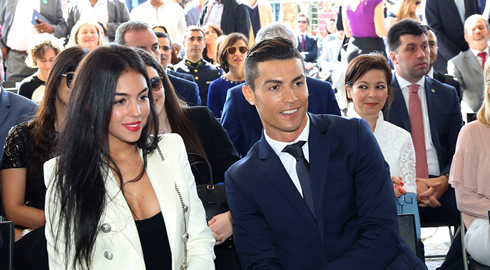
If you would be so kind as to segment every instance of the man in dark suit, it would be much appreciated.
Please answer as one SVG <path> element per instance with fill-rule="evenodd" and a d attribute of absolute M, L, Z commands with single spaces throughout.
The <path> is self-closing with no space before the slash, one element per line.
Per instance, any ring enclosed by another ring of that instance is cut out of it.
<path fill-rule="evenodd" d="M 462 121 L 460 105 L 455 88 L 437 81 L 425 76 L 429 67 L 429 49 L 426 30 L 418 21 L 407 19 L 394 24 L 388 32 L 388 41 L 390 56 L 396 72 L 393 76 L 393 84 L 394 96 L 391 110 L 385 112 L 385 119 L 394 124 L 410 132 L 413 139 L 416 157 L 417 192 L 421 225 L 432 223 L 442 223 L 452 226 L 458 226 L 460 222 L 460 216 L 456 206 L 454 190 L 448 186 L 450 168 L 455 149 L 457 137 L 462 125 Z M 462 249 L 459 245 L 459 255 Z"/>
<path fill-rule="evenodd" d="M 250 104 L 246 100 L 242 93 L 242 87 L 246 84 L 242 84 L 232 88 L 228 91 L 226 101 L 224 105 L 221 121 L 222 125 L 227 131 L 229 136 L 240 155 L 244 157 L 250 149 L 261 137 L 263 127 L 256 109 Z M 321 114 L 329 114 L 340 115 L 340 111 L 333 91 L 330 83 L 307 77 L 306 81 L 309 91 L 308 101 L 309 101 L 308 111 L 312 113 Z M 282 37 L 291 40 L 295 46 L 297 41 L 293 30 L 288 26 L 284 24 L 275 22 L 261 28 L 257 35 L 257 42 L 266 39 L 270 39 L 276 37 Z"/>
<path fill-rule="evenodd" d="M 317 57 L 318 51 L 317 38 L 313 36 L 308 34 L 309 19 L 305 13 L 299 13 L 296 18 L 296 27 L 299 33 L 297 36 L 298 40 L 297 48 L 301 54 L 305 63 L 305 67 L 307 72 L 307 77 L 318 78 L 319 69 L 317 67 Z"/>
<path fill-rule="evenodd" d="M 11 128 L 16 125 L 28 120 L 30 116 L 33 116 L 38 104 L 26 98 L 13 93 L 7 92 L 4 88 L 0 86 L 0 146 L 2 150 L 2 154 L 0 156 L 0 163 L 1 165 L 3 154 L 3 149 L 6 137 Z M 3 64 L 3 58 L 0 53 L 0 85 L 2 84 L 4 75 Z"/>
<path fill-rule="evenodd" d="M 186 54 L 183 60 L 174 66 L 175 71 L 192 75 L 199 86 L 199 93 L 202 105 L 206 105 L 207 103 L 208 89 L 211 82 L 223 75 L 221 69 L 204 60 L 202 55 L 205 47 L 205 34 L 202 28 L 195 26 L 191 26 L 186 29 L 184 36 L 184 42 Z"/>
<path fill-rule="evenodd" d="M 426 0 L 425 16 L 425 20 L 429 26 L 433 29 L 439 42 L 439 55 L 435 65 L 436 69 L 443 73 L 447 73 L 447 61 L 463 51 L 468 50 L 468 46 L 464 39 L 464 21 L 470 16 L 474 14 L 480 14 L 481 12 L 480 4 L 478 0 L 450 0 Z M 461 3 L 459 6 L 456 2 Z"/>
<path fill-rule="evenodd" d="M 115 43 L 132 47 L 139 47 L 150 53 L 160 62 L 161 60 L 161 54 L 157 38 L 155 34 L 148 24 L 138 21 L 131 21 L 121 24 L 116 31 Z M 197 84 L 175 76 L 170 74 L 167 74 L 178 96 L 190 106 L 197 105 L 201 105 L 201 100 L 199 97 L 199 90 Z"/>
<path fill-rule="evenodd" d="M 198 23 L 197 26 L 203 26 L 207 24 L 214 24 L 221 28 L 224 34 L 227 35 L 236 32 L 244 34 L 248 39 L 250 32 L 250 16 L 246 5 L 236 0 L 208 0 L 203 4 Z"/>
<path fill-rule="evenodd" d="M 302 57 L 290 41 L 284 38 L 264 39 L 256 44 L 247 55 L 245 66 L 246 85 L 243 92 L 248 102 L 256 107 L 264 128 L 264 133 L 245 158 L 232 165 L 225 175 L 228 201 L 233 220 L 235 245 L 244 269 L 424 269 L 425 267 L 399 236 L 396 208 L 388 167 L 369 127 L 365 121 L 360 119 L 349 119 L 328 115 L 315 115 L 307 113 L 308 101 L 308 90 Z"/>

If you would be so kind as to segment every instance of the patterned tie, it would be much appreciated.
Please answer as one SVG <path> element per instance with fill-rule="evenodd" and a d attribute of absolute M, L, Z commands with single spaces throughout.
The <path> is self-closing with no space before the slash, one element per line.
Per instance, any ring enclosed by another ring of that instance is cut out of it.
<path fill-rule="evenodd" d="M 486 57 L 487 53 L 485 52 L 482 52 L 478 53 L 478 56 L 482 58 L 482 65 L 483 69 L 485 67 Z"/>
<path fill-rule="evenodd" d="M 300 35 L 302 36 L 301 47 L 302 52 L 303 52 L 307 51 L 305 49 L 305 39 L 304 35 Z"/>
<path fill-rule="evenodd" d="M 420 97 L 419 98 L 418 91 L 419 85 L 411 84 L 409 87 L 409 114 L 411 126 L 411 133 L 416 155 L 416 176 L 422 178 L 428 178 L 428 173 L 427 156 L 425 144 L 425 135 L 424 130 L 423 115 Z"/>
<path fill-rule="evenodd" d="M 286 152 L 293 156 L 296 160 L 296 169 L 297 173 L 303 193 L 304 200 L 312 213 L 314 217 L 315 214 L 312 195 L 312 191 L 310 177 L 309 163 L 305 158 L 302 150 L 302 146 L 307 142 L 305 141 L 300 141 L 294 144 L 286 146 L 281 152 Z"/>

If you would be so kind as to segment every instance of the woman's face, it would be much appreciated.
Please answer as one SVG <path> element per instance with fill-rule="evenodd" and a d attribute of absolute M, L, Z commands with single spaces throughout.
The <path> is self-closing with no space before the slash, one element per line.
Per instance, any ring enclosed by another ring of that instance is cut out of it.
<path fill-rule="evenodd" d="M 158 114 L 163 110 L 165 102 L 165 94 L 163 85 L 158 73 L 154 68 L 150 66 L 146 66 L 146 68 L 148 75 L 150 79 L 150 88 L 152 91 L 154 101 L 156 109 L 156 110 Z"/>
<path fill-rule="evenodd" d="M 57 100 L 66 106 L 69 104 L 70 96 L 71 94 L 72 80 L 74 76 L 74 72 L 66 72 L 61 75 L 59 84 L 57 90 Z"/>
<path fill-rule="evenodd" d="M 231 69 L 232 68 L 240 68 L 244 66 L 246 51 L 248 51 L 248 47 L 246 43 L 242 40 L 241 39 L 237 41 L 233 44 L 233 45 L 227 48 L 226 57 L 227 62 Z M 234 50 L 235 52 L 231 55 L 230 50 Z"/>
<path fill-rule="evenodd" d="M 84 48 L 91 50 L 97 47 L 98 46 L 99 36 L 96 26 L 95 26 L 91 24 L 86 24 L 81 26 L 77 34 L 76 41 L 77 39 L 77 44 L 79 44 Z"/>
<path fill-rule="evenodd" d="M 388 90 L 386 75 L 384 71 L 380 70 L 370 70 L 350 87 L 346 86 L 348 97 L 353 100 L 355 110 L 362 118 L 366 118 L 368 116 L 377 116 L 381 109 L 383 108 L 387 98 Z"/>
<path fill-rule="evenodd" d="M 139 140 L 142 130 L 147 123 L 148 116 L 150 111 L 150 107 L 148 95 L 149 90 L 144 76 L 138 72 L 132 71 L 125 72 L 119 77 L 115 92 L 111 117 L 109 125 L 109 143 L 111 146 L 123 143 L 132 144 Z"/>
<path fill-rule="evenodd" d="M 40 73 L 43 74 L 44 78 L 47 78 L 50 70 L 55 59 L 56 55 L 56 53 L 54 49 L 50 48 L 45 51 L 45 53 L 40 57 L 35 59 L 37 65 Z"/>
<path fill-rule="evenodd" d="M 205 41 L 207 46 L 215 45 L 218 37 L 218 35 L 217 33 L 213 28 L 209 27 L 205 30 Z"/>

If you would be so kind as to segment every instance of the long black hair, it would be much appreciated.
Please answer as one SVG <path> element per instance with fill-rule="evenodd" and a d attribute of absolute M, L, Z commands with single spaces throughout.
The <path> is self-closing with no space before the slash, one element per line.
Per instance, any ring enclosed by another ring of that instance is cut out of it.
<path fill-rule="evenodd" d="M 52 213 L 59 213 L 59 217 L 48 217 L 52 220 L 59 218 L 60 222 L 57 232 L 52 232 L 56 237 L 56 243 L 64 242 L 65 246 L 64 254 L 74 254 L 71 267 L 66 261 L 65 268 L 74 268 L 78 265 L 85 269 L 89 269 L 98 232 L 101 218 L 107 204 L 105 179 L 112 169 L 118 177 L 122 194 L 123 180 L 122 175 L 115 161 L 110 155 L 108 137 L 109 127 L 116 87 L 120 76 L 125 72 L 133 71 L 143 75 L 148 86 L 150 85 L 145 66 L 139 55 L 129 48 L 117 45 L 111 45 L 97 48 L 87 55 L 78 68 L 73 83 L 72 92 L 64 125 L 61 130 L 59 141 L 60 156 L 57 163 L 57 169 L 54 184 L 54 189 L 56 196 L 59 200 L 56 205 L 60 209 Z M 148 91 L 150 107 L 150 113 L 147 124 L 142 130 L 141 136 L 135 144 L 142 150 L 144 167 L 136 181 L 143 175 L 147 165 L 147 155 L 153 151 L 157 146 L 158 121 L 151 91 Z"/>

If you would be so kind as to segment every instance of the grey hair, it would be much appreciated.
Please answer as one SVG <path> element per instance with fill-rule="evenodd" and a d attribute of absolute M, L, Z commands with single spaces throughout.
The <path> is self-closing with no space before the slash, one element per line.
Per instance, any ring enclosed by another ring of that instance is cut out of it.
<path fill-rule="evenodd" d="M 467 34 L 468 34 L 468 29 L 471 30 L 470 28 L 472 23 L 473 23 L 480 19 L 484 21 L 486 26 L 487 30 L 489 30 L 489 23 L 487 19 L 485 19 L 485 17 L 479 14 L 473 14 L 466 19 L 464 23 L 464 33 Z"/>
<path fill-rule="evenodd" d="M 123 23 L 118 27 L 116 31 L 114 43 L 121 45 L 126 45 L 124 38 L 125 33 L 130 30 L 137 30 L 135 31 L 146 30 L 153 31 L 149 24 L 139 21 L 130 21 Z"/>
<path fill-rule="evenodd" d="M 297 47 L 298 43 L 295 32 L 294 31 L 289 25 L 282 23 L 277 22 L 273 22 L 261 28 L 257 34 L 255 41 L 257 43 L 261 42 L 263 40 L 268 39 L 272 39 L 277 37 L 281 37 L 290 40 L 295 48 Z"/>

